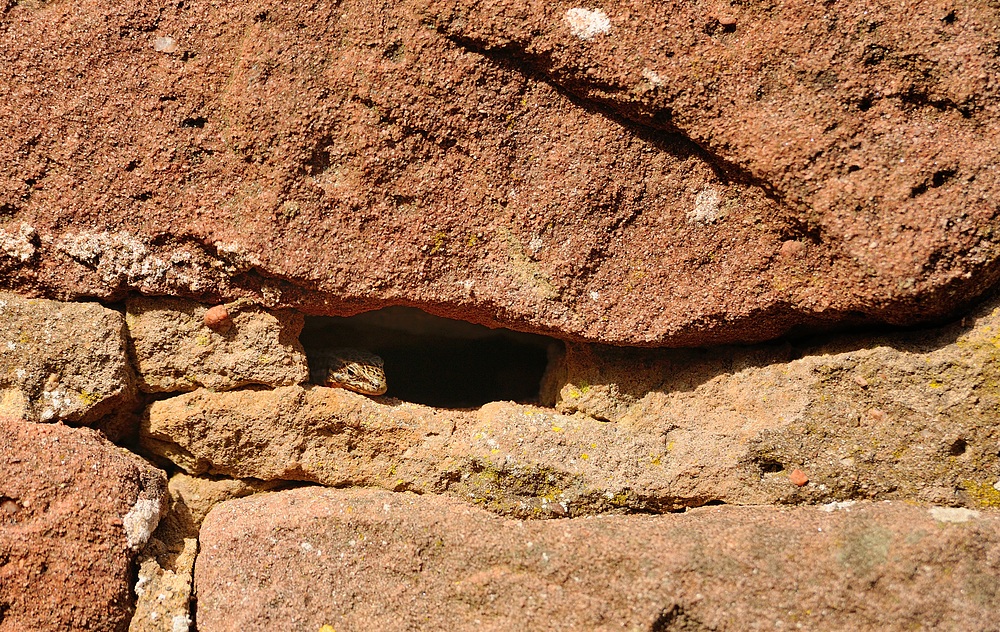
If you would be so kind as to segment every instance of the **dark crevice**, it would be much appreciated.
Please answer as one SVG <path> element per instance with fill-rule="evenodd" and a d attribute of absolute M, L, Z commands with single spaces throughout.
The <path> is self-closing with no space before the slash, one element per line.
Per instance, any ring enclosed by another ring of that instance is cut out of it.
<path fill-rule="evenodd" d="M 918 107 L 930 107 L 938 111 L 943 112 L 953 111 L 958 113 L 964 118 L 971 118 L 973 113 L 973 107 L 966 105 L 957 103 L 949 99 L 935 99 L 930 97 L 927 93 L 914 90 L 898 96 L 901 102 L 907 104 Z"/>
<path fill-rule="evenodd" d="M 542 377 L 547 367 L 549 346 L 562 344 L 553 338 L 501 329 L 492 329 L 462 321 L 438 317 L 414 308 L 391 307 L 347 318 L 325 317 L 307 317 L 301 340 L 312 365 L 327 351 L 338 348 L 359 348 L 376 354 L 383 359 L 388 387 L 386 396 L 410 402 L 445 408 L 473 408 L 495 401 L 538 403 Z"/>
<path fill-rule="evenodd" d="M 182 120 L 181 125 L 182 128 L 203 128 L 207 122 L 208 118 L 199 116 L 200 117 L 189 117 Z"/>
<path fill-rule="evenodd" d="M 962 438 L 959 438 L 950 445 L 947 453 L 951 456 L 961 456 L 966 452 L 968 445 L 966 440 Z"/>
<path fill-rule="evenodd" d="M 649 629 L 650 632 L 704 632 L 712 629 L 696 619 L 690 617 L 680 605 L 675 604 L 670 607 L 663 609 L 652 623 Z"/>
<path fill-rule="evenodd" d="M 775 461 L 769 461 L 766 460 L 758 462 L 758 466 L 762 474 L 780 473 L 785 469 L 782 463 Z"/>
<path fill-rule="evenodd" d="M 925 193 L 932 188 L 936 188 L 941 186 L 953 178 L 958 171 L 954 169 L 943 169 L 935 172 L 930 179 L 912 188 L 910 194 L 911 198 Z"/>
<path fill-rule="evenodd" d="M 309 157 L 304 164 L 304 168 L 307 175 L 314 176 L 318 175 L 326 171 L 331 167 L 332 161 L 329 149 L 335 144 L 332 138 L 325 136 L 315 143 Z"/>

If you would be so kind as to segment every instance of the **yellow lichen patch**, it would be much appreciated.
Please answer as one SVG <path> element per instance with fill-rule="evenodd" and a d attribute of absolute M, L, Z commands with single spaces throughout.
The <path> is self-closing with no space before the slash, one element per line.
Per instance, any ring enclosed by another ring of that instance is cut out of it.
<path fill-rule="evenodd" d="M 91 392 L 86 390 L 82 390 L 79 394 L 80 399 L 84 404 L 89 406 L 94 404 L 100 401 L 102 397 L 99 393 Z"/>
<path fill-rule="evenodd" d="M 978 508 L 1000 508 L 1000 490 L 997 490 L 991 483 L 980 483 L 969 480 L 961 482 L 961 486 L 973 501 Z"/>
<path fill-rule="evenodd" d="M 443 232 L 437 232 L 434 237 L 433 243 L 430 249 L 429 254 L 434 255 L 444 250 L 447 243 L 447 233 Z"/>
<path fill-rule="evenodd" d="M 625 507 L 629 506 L 630 494 L 629 492 L 622 492 L 613 496 L 610 500 L 610 504 L 617 507 Z"/>

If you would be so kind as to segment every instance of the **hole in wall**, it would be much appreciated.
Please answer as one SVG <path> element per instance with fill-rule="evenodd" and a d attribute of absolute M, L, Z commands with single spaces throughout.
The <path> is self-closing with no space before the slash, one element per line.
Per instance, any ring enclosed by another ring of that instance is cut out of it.
<path fill-rule="evenodd" d="M 782 463 L 775 461 L 761 461 L 758 465 L 760 469 L 763 474 L 767 474 L 780 473 L 785 469 Z"/>
<path fill-rule="evenodd" d="M 555 338 L 500 329 L 492 329 L 463 321 L 434 316 L 415 308 L 391 307 L 345 318 L 307 316 L 301 339 L 312 370 L 325 350 L 348 347 L 370 351 L 383 359 L 388 388 L 386 396 L 410 402 L 444 408 L 474 408 L 493 401 L 538 402 L 541 381 L 547 365 L 550 347 L 563 344 Z"/>
<path fill-rule="evenodd" d="M 959 438 L 950 445 L 948 449 L 948 454 L 951 456 L 960 456 L 965 453 L 968 446 L 966 439 Z"/>

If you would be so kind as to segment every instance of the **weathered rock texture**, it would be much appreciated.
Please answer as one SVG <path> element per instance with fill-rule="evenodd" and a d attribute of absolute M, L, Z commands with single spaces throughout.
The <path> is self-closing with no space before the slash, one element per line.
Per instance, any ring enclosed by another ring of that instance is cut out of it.
<path fill-rule="evenodd" d="M 193 586 L 193 569 L 197 547 L 197 538 L 190 538 L 182 555 L 177 557 L 170 568 L 164 568 L 154 556 L 145 557 L 140 564 L 135 589 L 137 600 L 135 609 L 129 625 L 129 632 L 187 632 L 192 622 L 191 615 L 191 597 Z"/>
<path fill-rule="evenodd" d="M 168 486 L 170 503 L 169 507 L 149 542 L 142 551 L 137 583 L 135 589 L 137 598 L 135 611 L 129 627 L 129 632 L 185 632 L 192 623 L 191 600 L 193 592 L 193 569 L 198 546 L 199 527 L 212 506 L 220 502 L 278 488 L 278 484 L 255 481 L 197 478 L 180 473 L 171 477 Z"/>
<path fill-rule="evenodd" d="M 129 408 L 137 403 L 135 379 L 127 358 L 124 321 L 121 314 L 95 303 L 69 303 L 25 298 L 14 294 L 0 292 L 0 415 L 39 421 L 64 421 L 79 424 L 91 424 L 106 415 Z"/>
<path fill-rule="evenodd" d="M 131 564 L 138 548 L 145 544 L 156 525 L 166 491 L 165 475 L 130 453 L 107 442 L 96 431 L 57 424 L 37 424 L 0 417 L 0 630 L 6 632 L 65 630 L 123 630 L 128 626 L 133 600 L 130 587 Z"/>
<path fill-rule="evenodd" d="M 990 629 L 1000 602 L 1000 575 L 995 562 L 1000 552 L 1000 515 L 952 509 L 933 510 L 901 504 L 858 505 L 842 510 L 709 507 L 677 516 L 608 516 L 566 521 L 510 521 L 452 499 L 377 491 L 307 488 L 227 502 L 215 507 L 204 522 L 196 578 L 199 594 L 198 625 L 201 632 L 280 629 L 391 630 L 429 629 L 544 630 L 738 630 L 770 628 L 841 630 Z"/>
<path fill-rule="evenodd" d="M 244 295 L 333 315 L 402 302 L 479 322 L 616 344 L 671 345 L 766 339 L 797 323 L 882 320 L 900 323 L 939 317 L 996 282 L 998 63 L 996 11 L 975 2 L 906 4 L 851 1 L 831 6 L 801 1 L 770 6 L 628 2 L 588 8 L 556 3 L 474 3 L 467 0 L 414 0 L 392 3 L 352 0 L 329 5 L 183 4 L 166 7 L 137 0 L 120 5 L 7 2 L 0 18 L 0 110 L 8 132 L 0 138 L 0 265 L 3 285 L 63 297 L 120 297 L 128 290 L 214 299 Z"/>
<path fill-rule="evenodd" d="M 303 314 L 287 310 L 267 310 L 257 305 L 242 305 L 231 309 L 226 329 L 214 329 L 205 324 L 206 306 L 189 300 L 164 298 L 132 298 L 126 302 L 126 319 L 142 390 L 151 392 L 188 391 L 201 387 L 224 390 L 252 384 L 275 386 L 295 384 L 308 380 L 309 372 L 305 354 L 298 338 L 304 323 Z"/>
<path fill-rule="evenodd" d="M 1000 309 L 992 303 L 966 321 L 940 330 L 843 341 L 823 347 L 797 348 L 791 344 L 712 350 L 632 350 L 570 344 L 566 356 L 553 362 L 545 392 L 563 412 L 499 401 L 471 411 L 439 410 L 386 398 L 374 400 L 339 389 L 300 387 L 218 393 L 202 390 L 152 403 L 141 427 L 142 446 L 195 474 L 207 473 L 267 480 L 305 480 L 332 486 L 373 485 L 391 489 L 455 494 L 509 515 L 525 516 L 579 514 L 627 509 L 661 511 L 719 501 L 738 504 L 809 503 L 863 499 L 902 499 L 975 507 L 1000 507 L 998 444 Z M 794 470 L 800 470 L 809 484 L 795 485 Z"/>

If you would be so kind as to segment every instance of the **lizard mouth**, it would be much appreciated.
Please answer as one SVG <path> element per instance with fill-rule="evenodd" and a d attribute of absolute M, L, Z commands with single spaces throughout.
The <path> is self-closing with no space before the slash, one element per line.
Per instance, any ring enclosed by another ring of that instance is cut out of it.
<path fill-rule="evenodd" d="M 363 395 L 376 396 L 384 395 L 387 391 L 387 387 L 385 384 L 379 385 L 363 385 L 353 384 L 331 380 L 327 380 L 324 385 L 330 387 L 341 388 L 355 392 Z"/>

